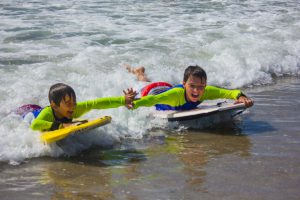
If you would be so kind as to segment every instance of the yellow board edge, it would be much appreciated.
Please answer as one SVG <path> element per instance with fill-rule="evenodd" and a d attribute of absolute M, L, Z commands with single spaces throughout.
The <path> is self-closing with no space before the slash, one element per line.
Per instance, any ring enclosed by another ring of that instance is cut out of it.
<path fill-rule="evenodd" d="M 110 123 L 112 118 L 109 116 L 105 116 L 103 117 L 91 120 L 88 121 L 88 122 L 77 125 L 72 126 L 60 129 L 54 131 L 50 131 L 44 132 L 41 134 L 41 140 L 49 144 L 60 140 L 63 139 L 71 134 L 79 132 L 88 130 L 102 126 L 106 124 Z"/>

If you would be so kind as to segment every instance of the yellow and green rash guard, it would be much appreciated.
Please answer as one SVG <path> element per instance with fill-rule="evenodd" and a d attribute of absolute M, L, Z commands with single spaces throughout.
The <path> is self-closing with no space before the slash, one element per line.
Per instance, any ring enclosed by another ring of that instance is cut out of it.
<path fill-rule="evenodd" d="M 196 108 L 201 102 L 205 100 L 224 99 L 235 99 L 244 94 L 239 90 L 229 90 L 212 86 L 206 86 L 203 95 L 199 99 L 199 101 L 195 102 L 191 102 L 187 101 L 183 85 L 177 85 L 159 94 L 153 95 L 148 95 L 134 101 L 134 107 L 135 109 L 141 106 L 149 107 L 155 105 L 157 110 L 188 110 Z"/>
<path fill-rule="evenodd" d="M 111 97 L 99 98 L 92 100 L 77 103 L 72 118 L 77 118 L 83 115 L 93 109 L 104 109 L 120 107 L 125 105 L 125 99 L 124 95 L 119 97 Z M 55 130 L 59 128 L 62 123 L 69 123 L 73 120 L 65 118 L 59 119 L 55 116 L 54 112 L 50 106 L 48 106 L 41 110 L 41 111 L 36 118 L 32 121 L 31 125 L 31 129 L 35 130 L 44 131 Z"/>

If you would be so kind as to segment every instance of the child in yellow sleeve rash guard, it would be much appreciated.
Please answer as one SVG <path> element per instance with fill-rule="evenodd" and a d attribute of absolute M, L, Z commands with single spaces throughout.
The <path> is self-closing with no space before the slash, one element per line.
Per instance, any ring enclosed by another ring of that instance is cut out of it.
<path fill-rule="evenodd" d="M 236 103 L 244 103 L 246 107 L 251 107 L 254 102 L 239 90 L 230 90 L 216 87 L 212 86 L 207 86 L 207 76 L 205 71 L 200 67 L 196 65 L 187 67 L 184 73 L 183 84 L 172 86 L 165 82 L 157 82 L 151 83 L 143 88 L 140 92 L 141 98 L 133 101 L 133 108 L 135 109 L 142 106 L 150 107 L 151 106 L 155 106 L 157 110 L 188 110 L 196 108 L 199 104 L 205 100 L 224 99 L 231 99 L 236 100 Z M 136 69 L 132 69 L 127 64 L 128 71 L 134 73 L 140 81 L 149 82 L 149 80 L 144 73 L 145 69 L 142 67 Z"/>
<path fill-rule="evenodd" d="M 58 83 L 51 86 L 49 92 L 49 98 L 50 106 L 43 108 L 37 107 L 36 105 L 32 105 L 35 109 L 30 110 L 27 114 L 29 113 L 37 118 L 32 120 L 31 125 L 32 130 L 45 131 L 50 131 L 54 130 L 71 125 L 72 119 L 77 118 L 83 115 L 93 109 L 101 109 L 116 108 L 121 106 L 125 106 L 130 107 L 133 99 L 137 93 L 131 89 L 127 89 L 127 91 L 123 91 L 125 95 L 124 96 L 114 97 L 97 98 L 97 99 L 80 102 L 76 103 L 76 96 L 74 90 L 69 86 L 62 83 Z M 28 109 L 28 104 L 24 108 Z M 29 107 L 32 107 L 30 104 Z"/>

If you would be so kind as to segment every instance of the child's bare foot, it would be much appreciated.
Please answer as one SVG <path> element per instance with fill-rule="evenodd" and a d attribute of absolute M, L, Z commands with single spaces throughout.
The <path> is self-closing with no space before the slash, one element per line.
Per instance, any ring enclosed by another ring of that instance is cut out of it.
<path fill-rule="evenodd" d="M 130 65 L 126 64 L 124 64 L 123 67 L 127 69 L 126 70 L 130 73 L 133 73 L 133 69 Z"/>
<path fill-rule="evenodd" d="M 142 66 L 134 68 L 127 64 L 124 64 L 124 66 L 128 72 L 138 75 L 146 73 L 145 72 L 145 68 Z"/>
<path fill-rule="evenodd" d="M 122 65 L 125 67 L 128 72 L 133 74 L 136 75 L 137 79 L 140 81 L 146 82 L 150 82 L 150 80 L 146 77 L 145 72 L 145 68 L 142 66 L 134 68 L 127 64 Z"/>

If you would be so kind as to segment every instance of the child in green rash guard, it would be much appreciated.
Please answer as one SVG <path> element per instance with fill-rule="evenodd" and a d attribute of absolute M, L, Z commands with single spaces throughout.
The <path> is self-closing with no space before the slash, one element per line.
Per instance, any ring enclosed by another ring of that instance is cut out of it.
<path fill-rule="evenodd" d="M 236 100 L 236 103 L 244 103 L 246 107 L 251 107 L 254 102 L 239 90 L 229 90 L 212 86 L 207 86 L 207 76 L 205 71 L 200 67 L 196 65 L 187 67 L 184 73 L 183 84 L 177 85 L 170 88 L 162 92 L 160 89 L 154 88 L 150 89 L 153 91 L 160 91 L 154 94 L 149 93 L 139 99 L 133 100 L 133 108 L 135 109 L 141 106 L 155 106 L 157 110 L 187 110 L 196 108 L 201 102 L 205 100 L 221 99 L 232 99 Z M 145 69 L 142 67 L 134 69 L 127 65 L 126 67 L 128 71 L 136 75 L 138 79 L 145 82 L 150 80 L 144 75 Z M 159 88 L 162 84 L 157 84 Z M 143 88 L 142 91 L 143 94 Z"/>
<path fill-rule="evenodd" d="M 49 92 L 49 98 L 50 106 L 44 107 L 33 121 L 32 120 L 31 127 L 33 130 L 44 131 L 50 131 L 65 127 L 70 126 L 73 118 L 77 118 L 83 115 L 93 109 L 101 109 L 114 108 L 122 106 L 126 106 L 130 108 L 132 101 L 136 95 L 136 92 L 132 88 L 122 92 L 124 92 L 124 96 L 116 97 L 111 97 L 99 98 L 92 100 L 80 102 L 76 102 L 76 96 L 74 90 L 69 86 L 62 83 L 58 83 L 51 86 Z"/>

